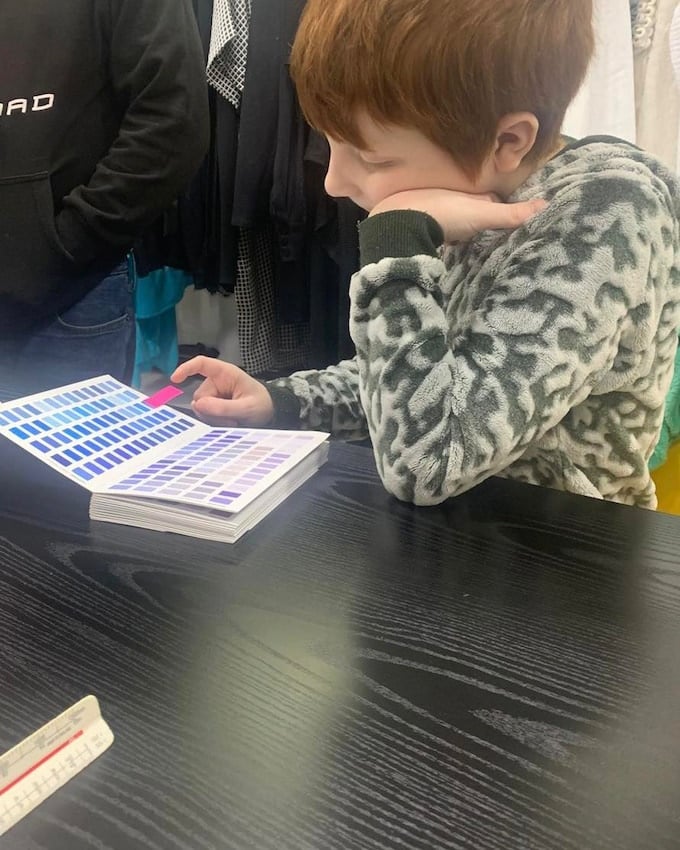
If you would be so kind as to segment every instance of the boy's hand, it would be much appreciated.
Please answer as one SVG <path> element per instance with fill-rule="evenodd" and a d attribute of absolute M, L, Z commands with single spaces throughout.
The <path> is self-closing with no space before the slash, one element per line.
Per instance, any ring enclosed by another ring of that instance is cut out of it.
<path fill-rule="evenodd" d="M 397 193 L 384 199 L 371 210 L 370 217 L 385 212 L 397 210 L 414 210 L 427 213 L 438 222 L 444 233 L 444 242 L 449 243 L 470 240 L 483 230 L 514 229 L 520 226 L 547 207 L 547 202 L 540 199 L 515 203 L 504 203 L 496 196 L 488 194 L 476 195 L 441 189 L 417 189 Z"/>
<path fill-rule="evenodd" d="M 170 377 L 173 382 L 179 383 L 194 375 L 202 375 L 205 379 L 193 395 L 192 410 L 199 416 L 216 424 L 227 426 L 246 426 L 250 427 L 265 426 L 274 419 L 274 407 L 271 397 L 265 386 L 234 365 L 210 357 L 198 356 L 179 366 Z"/>

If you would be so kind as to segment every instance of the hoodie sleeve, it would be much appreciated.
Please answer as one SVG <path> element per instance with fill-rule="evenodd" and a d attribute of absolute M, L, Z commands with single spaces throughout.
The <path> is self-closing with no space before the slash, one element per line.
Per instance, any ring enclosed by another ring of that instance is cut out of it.
<path fill-rule="evenodd" d="M 190 0 L 106 0 L 109 6 L 107 44 L 111 84 L 121 107 L 120 131 L 109 150 L 100 161 L 87 185 L 78 186 L 64 199 L 64 206 L 57 218 L 57 229 L 64 246 L 77 263 L 86 263 L 113 248 L 129 248 L 140 233 L 169 206 L 196 171 L 207 149 L 209 129 L 206 80 L 203 53 Z"/>
<path fill-rule="evenodd" d="M 312 429 L 328 432 L 335 438 L 349 440 L 365 439 L 368 435 L 366 420 L 361 404 L 359 380 L 359 365 L 356 357 L 321 370 L 310 370 L 297 372 L 290 376 L 265 383 L 274 403 L 275 413 L 274 427 L 296 429 Z"/>

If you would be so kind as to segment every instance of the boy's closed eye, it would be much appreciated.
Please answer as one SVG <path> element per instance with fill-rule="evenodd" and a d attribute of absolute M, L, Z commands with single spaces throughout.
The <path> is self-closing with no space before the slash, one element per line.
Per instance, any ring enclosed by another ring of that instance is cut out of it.
<path fill-rule="evenodd" d="M 366 168 L 378 170 L 392 167 L 396 165 L 396 161 L 383 161 L 375 162 L 376 161 L 361 160 Z"/>
<path fill-rule="evenodd" d="M 399 164 L 399 162 L 396 158 L 392 157 L 379 156 L 374 153 L 365 153 L 360 150 L 356 151 L 356 155 L 362 165 L 370 168 L 374 168 L 378 169 L 391 167 Z"/>

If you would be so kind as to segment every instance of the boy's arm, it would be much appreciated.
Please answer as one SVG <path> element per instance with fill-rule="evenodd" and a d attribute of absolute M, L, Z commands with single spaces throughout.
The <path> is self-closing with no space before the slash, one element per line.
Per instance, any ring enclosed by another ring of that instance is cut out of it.
<path fill-rule="evenodd" d="M 267 382 L 267 387 L 274 403 L 275 411 L 274 427 L 295 429 L 300 427 L 328 432 L 340 439 L 362 439 L 368 436 L 366 421 L 360 400 L 359 377 L 359 367 L 356 357 L 322 370 L 299 371 L 289 377 Z"/>
<path fill-rule="evenodd" d="M 402 500 L 431 505 L 467 489 L 512 464 L 529 445 L 561 421 L 567 412 L 589 395 L 594 385 L 613 368 L 623 328 L 639 322 L 641 349 L 630 356 L 643 356 L 644 347 L 652 343 L 662 304 L 646 291 L 649 262 L 655 259 L 662 275 L 673 262 L 672 220 L 651 188 L 624 178 L 567 189 L 546 212 L 527 224 L 516 251 L 494 269 L 486 298 L 471 307 L 459 326 L 448 324 L 442 287 L 452 285 L 437 254 L 443 231 L 432 217 L 415 211 L 390 212 L 367 219 L 360 227 L 362 266 L 351 285 L 351 333 L 357 349 L 361 396 L 380 474 L 387 489 Z"/>
<path fill-rule="evenodd" d="M 362 439 L 369 436 L 365 415 L 361 404 L 359 363 L 356 357 L 321 371 L 304 371 L 266 384 L 275 406 L 275 426 L 281 428 L 309 428 L 327 431 L 341 439 Z M 545 209 L 545 201 L 538 199 L 512 204 L 493 203 L 486 198 L 448 191 L 418 190 L 389 197 L 383 204 L 399 203 L 402 198 L 409 204 L 427 203 L 429 208 L 435 198 L 435 203 L 448 217 L 447 238 L 467 240 L 485 228 L 517 228 L 533 215 Z M 408 255 L 414 250 L 413 234 L 406 217 L 406 230 L 393 230 L 390 243 L 395 256 Z M 434 252 L 431 233 L 424 243 L 424 250 Z M 450 216 L 451 200 L 456 196 L 455 214 Z M 441 233 L 435 225 L 435 231 L 441 239 Z"/>

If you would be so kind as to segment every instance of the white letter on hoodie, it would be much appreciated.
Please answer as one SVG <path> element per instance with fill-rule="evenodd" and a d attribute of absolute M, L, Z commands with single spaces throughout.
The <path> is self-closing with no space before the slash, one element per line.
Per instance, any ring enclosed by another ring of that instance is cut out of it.
<path fill-rule="evenodd" d="M 7 107 L 6 113 L 8 116 L 17 111 L 26 114 L 28 110 L 28 101 L 25 99 L 16 99 L 8 102 Z"/>
<path fill-rule="evenodd" d="M 33 112 L 46 110 L 52 108 L 54 104 L 54 94 L 43 94 L 36 96 L 34 96 L 32 110 Z"/>

